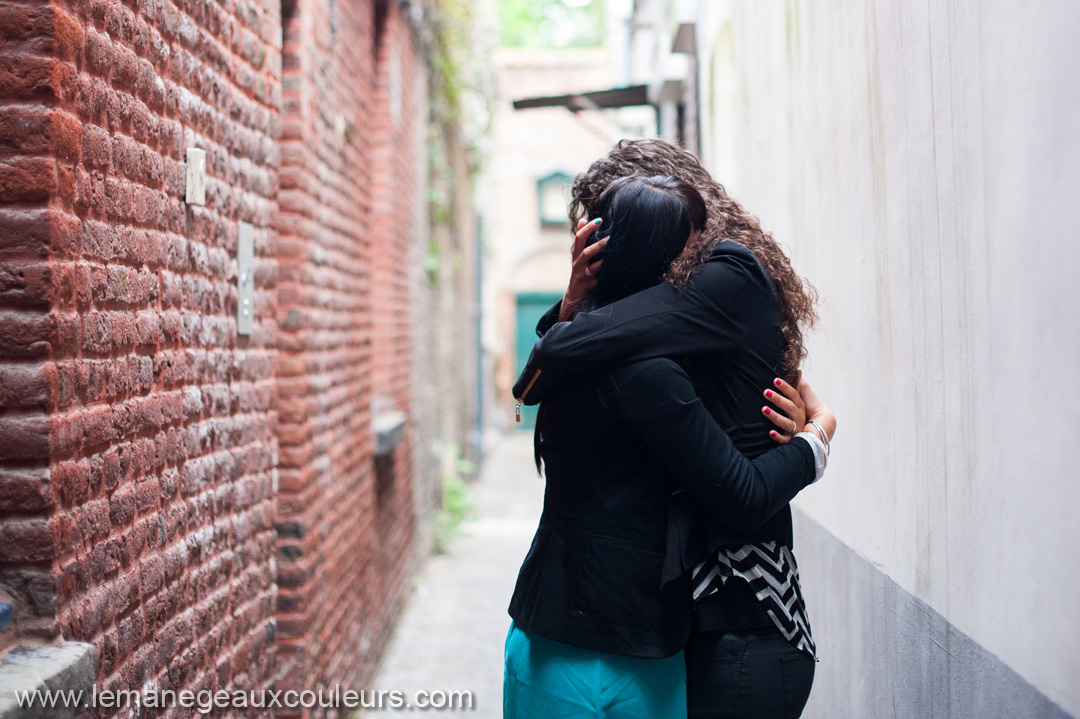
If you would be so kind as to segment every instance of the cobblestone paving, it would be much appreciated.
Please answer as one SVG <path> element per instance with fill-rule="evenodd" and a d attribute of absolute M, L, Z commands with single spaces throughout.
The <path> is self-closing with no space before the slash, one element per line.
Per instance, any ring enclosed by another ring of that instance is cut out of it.
<path fill-rule="evenodd" d="M 472 485 L 470 499 L 475 509 L 472 518 L 462 525 L 462 535 L 453 539 L 446 555 L 432 557 L 423 565 L 370 689 L 402 690 L 410 701 L 417 691 L 466 690 L 473 692 L 473 709 L 421 712 L 437 716 L 467 716 L 476 719 L 501 718 L 503 645 L 510 621 L 506 611 L 519 568 L 535 530 L 542 505 L 543 483 L 533 468 L 530 432 L 504 438 L 488 456 L 480 479 Z M 361 717 L 388 716 L 417 711 L 365 711 Z"/>

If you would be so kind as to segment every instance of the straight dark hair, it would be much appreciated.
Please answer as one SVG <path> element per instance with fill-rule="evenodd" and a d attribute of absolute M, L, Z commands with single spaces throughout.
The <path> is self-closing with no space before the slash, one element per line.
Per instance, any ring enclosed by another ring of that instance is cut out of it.
<path fill-rule="evenodd" d="M 588 311 L 614 302 L 662 282 L 672 263 L 683 251 L 692 233 L 703 231 L 707 220 L 707 207 L 702 195 L 689 183 L 669 176 L 627 176 L 611 182 L 592 207 L 590 221 L 599 217 L 603 222 L 588 244 L 608 239 L 607 246 L 596 255 L 604 262 L 597 274 L 597 283 L 579 311 Z M 538 473 L 542 472 L 541 444 L 545 402 L 540 402 L 534 434 L 534 459 Z"/>
<path fill-rule="evenodd" d="M 704 229 L 707 218 L 706 205 L 701 195 L 691 184 L 670 176 L 626 176 L 612 182 L 601 194 L 591 209 L 590 220 L 601 218 L 602 224 L 589 243 L 607 239 L 607 246 L 596 256 L 604 262 L 597 274 L 597 284 L 582 307 L 585 311 L 606 305 L 662 282 L 671 264 L 683 251 L 692 233 Z"/>

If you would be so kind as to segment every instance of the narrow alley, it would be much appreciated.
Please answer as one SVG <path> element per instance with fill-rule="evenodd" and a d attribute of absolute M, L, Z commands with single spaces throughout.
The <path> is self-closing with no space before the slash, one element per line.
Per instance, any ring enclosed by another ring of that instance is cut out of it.
<path fill-rule="evenodd" d="M 508 605 L 544 502 L 530 442 L 544 391 L 514 410 L 518 376 L 594 401 L 589 373 L 648 356 L 680 360 L 705 406 L 738 447 L 781 408 L 763 386 L 798 371 L 832 422 L 799 484 L 737 486 L 735 474 L 703 475 L 704 461 L 664 467 L 672 484 L 703 477 L 712 501 L 733 487 L 744 512 L 685 493 L 686 523 L 656 484 L 625 482 L 620 445 L 653 449 L 676 429 L 657 405 L 611 432 L 610 456 L 566 451 L 570 512 L 612 524 L 559 542 L 534 585 L 530 630 L 560 651 L 643 658 L 688 647 L 693 661 L 727 633 L 784 650 L 750 686 L 757 649 L 715 662 L 724 682 L 690 672 L 687 692 L 663 670 L 619 671 L 618 679 L 675 703 L 660 719 L 714 712 L 722 702 L 804 719 L 1080 719 L 1080 578 L 1080 475 L 1071 453 L 1080 424 L 1066 384 L 1080 358 L 1080 51 L 1080 2 L 645 0 L 0 0 L 0 719 L 357 719 L 415 714 L 500 718 Z M 529 683 L 545 693 L 505 719 L 551 719 L 565 690 L 545 683 L 563 667 L 524 649 L 530 665 L 561 668 Z M 706 559 L 709 605 L 695 616 L 689 593 L 656 596 L 681 552 L 681 583 Z M 683 460 L 717 438 L 700 412 L 679 436 Z M 585 411 L 562 423 L 547 409 L 542 429 L 577 423 L 589 441 L 605 435 Z M 648 522 L 611 501 L 625 495 L 651 515 Z M 633 383 L 616 386 L 615 403 L 634 404 Z M 626 464 L 652 471 L 663 452 Z M 544 319 L 556 302 L 563 321 L 553 330 Z"/>
<path fill-rule="evenodd" d="M 479 480 L 472 484 L 469 498 L 473 508 L 471 516 L 461 527 L 459 535 L 450 541 L 448 554 L 432 556 L 411 583 L 406 604 L 369 689 L 400 690 L 409 698 L 420 691 L 471 691 L 474 708 L 439 712 L 439 716 L 465 715 L 481 719 L 501 717 L 503 645 L 509 624 L 507 608 L 519 567 L 527 551 L 539 517 L 543 495 L 543 481 L 533 472 L 531 433 L 506 434 L 487 457 Z M 393 712 L 368 711 L 360 716 L 382 716 Z"/>

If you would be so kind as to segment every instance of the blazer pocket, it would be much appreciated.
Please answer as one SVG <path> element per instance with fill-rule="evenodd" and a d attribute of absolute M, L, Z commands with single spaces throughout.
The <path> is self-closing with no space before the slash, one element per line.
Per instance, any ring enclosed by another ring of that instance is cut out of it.
<path fill-rule="evenodd" d="M 586 612 L 595 617 L 614 621 L 616 617 L 640 617 L 644 614 L 652 614 L 660 609 L 659 584 L 664 558 L 664 549 L 636 541 L 595 535 L 590 535 L 585 540 L 583 548 L 584 556 L 585 598 L 584 603 Z"/>
<path fill-rule="evenodd" d="M 593 534 L 589 536 L 593 542 L 616 550 L 621 549 L 631 551 L 639 551 L 651 554 L 658 554 L 663 555 L 665 551 L 665 547 L 661 545 L 653 544 L 630 538 L 621 538 L 604 535 Z"/>

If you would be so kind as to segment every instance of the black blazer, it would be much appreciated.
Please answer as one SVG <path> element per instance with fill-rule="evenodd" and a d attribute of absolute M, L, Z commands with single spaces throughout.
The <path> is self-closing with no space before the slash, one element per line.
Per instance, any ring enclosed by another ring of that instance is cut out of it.
<path fill-rule="evenodd" d="M 543 513 L 531 548 L 520 571 L 509 611 L 519 628 L 566 644 L 629 656 L 664 657 L 681 650 L 689 634 L 692 599 L 688 573 L 680 572 L 662 587 L 668 538 L 669 509 L 672 491 L 683 490 L 716 521 L 750 533 L 787 504 L 814 476 L 813 453 L 801 438 L 751 461 L 739 454 L 699 400 L 685 371 L 671 360 L 653 359 L 598 372 L 563 383 L 543 404 L 536 429 L 547 481 Z"/>
<path fill-rule="evenodd" d="M 676 357 L 687 369 L 705 406 L 743 454 L 753 458 L 774 446 L 767 433 L 774 426 L 759 412 L 765 401 L 762 393 L 779 374 L 784 350 L 779 302 L 768 274 L 750 250 L 734 241 L 721 241 L 682 291 L 664 283 L 592 312 L 578 314 L 571 322 L 557 323 L 558 305 L 550 309 L 538 326 L 539 339 L 513 391 L 526 405 L 538 402 L 562 382 L 599 367 L 657 357 Z M 716 524 L 690 503 L 682 502 L 677 513 L 683 547 L 682 569 L 697 565 L 716 547 L 777 540 L 793 547 L 791 512 L 786 506 L 753 532 L 734 524 Z"/>

